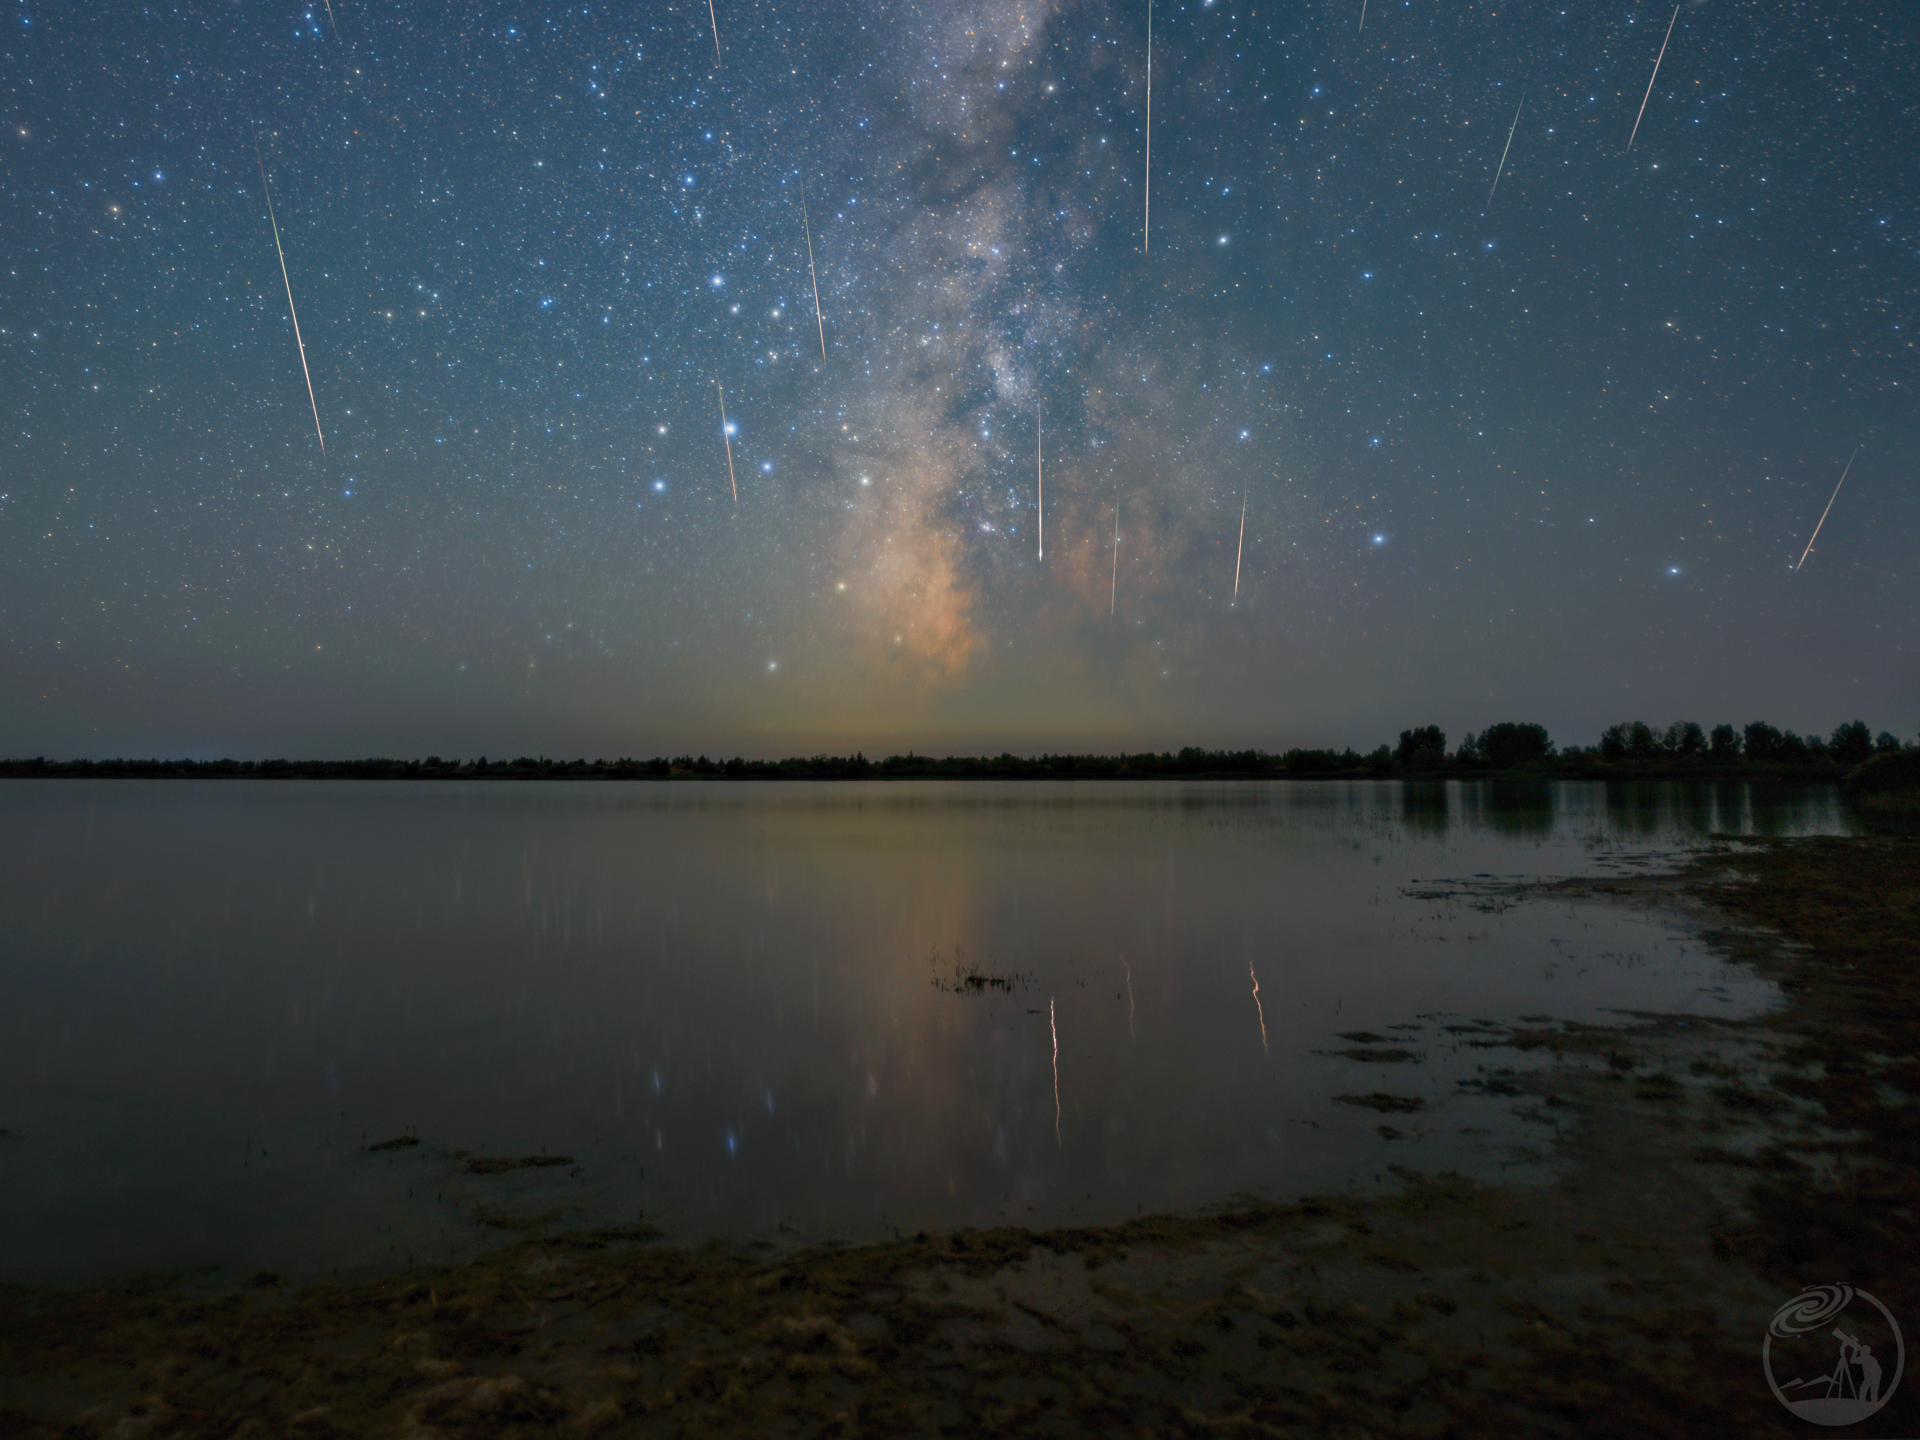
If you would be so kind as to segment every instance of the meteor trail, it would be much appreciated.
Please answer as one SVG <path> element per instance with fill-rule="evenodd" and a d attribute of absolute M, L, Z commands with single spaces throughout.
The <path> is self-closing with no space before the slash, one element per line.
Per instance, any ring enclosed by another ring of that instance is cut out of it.
<path fill-rule="evenodd" d="M 738 504 L 737 484 L 731 452 L 730 439 L 730 431 L 724 407 L 724 391 L 717 376 L 716 385 L 719 396 L 719 404 L 722 423 L 723 440 L 725 444 L 734 504 Z"/>
<path fill-rule="evenodd" d="M 811 244 L 810 225 L 804 199 L 804 189 L 801 193 L 803 212 L 803 225 L 805 229 L 810 271 L 814 298 L 816 303 L 816 316 L 823 362 L 827 361 L 824 340 L 824 329 L 817 284 L 817 276 Z"/>
<path fill-rule="evenodd" d="M 1061 1145 L 1060 1130 L 1060 1106 L 1058 1076 L 1058 1052 L 1057 1023 L 1055 1019 L 1054 1002 L 1051 998 L 1049 1004 L 1049 1016 L 1053 1047 L 1053 1073 L 1056 1104 L 1056 1144 Z"/>
<path fill-rule="evenodd" d="M 326 7 L 329 18 L 330 26 L 335 34 L 336 42 L 339 38 L 337 26 L 331 6 L 330 0 L 326 0 Z"/>
<path fill-rule="evenodd" d="M 1631 152 L 1639 124 L 1643 115 L 1660 67 L 1680 7 L 1677 3 L 1673 15 L 1670 21 L 1669 28 L 1656 61 L 1646 92 L 1632 131 L 1626 154 Z"/>
<path fill-rule="evenodd" d="M 1489 196 L 1490 204 L 1504 170 L 1504 166 L 1517 125 L 1524 102 L 1525 93 L 1523 89 L 1506 143 Z"/>
<path fill-rule="evenodd" d="M 1119 502 L 1116 500 L 1116 517 L 1113 550 L 1112 573 L 1110 579 L 1110 620 L 1113 618 L 1117 601 L 1117 554 L 1120 537 L 1119 520 L 1120 509 Z"/>
<path fill-rule="evenodd" d="M 1044 480 L 1040 405 L 1036 400 L 1036 463 L 1037 485 L 1038 537 L 1038 558 L 1044 561 Z"/>
<path fill-rule="evenodd" d="M 1244 546 L 1244 528 L 1248 498 L 1251 492 L 1243 492 L 1243 506 L 1239 531 L 1239 540 L 1236 552 L 1236 570 L 1234 586 L 1234 598 L 1237 603 L 1237 595 L 1241 572 L 1241 562 Z"/>
<path fill-rule="evenodd" d="M 1357 33 L 1363 32 L 1364 28 L 1364 22 L 1367 5 L 1367 0 L 1363 0 L 1362 8 L 1360 14 L 1359 24 L 1357 28 Z"/>
<path fill-rule="evenodd" d="M 710 20 L 712 24 L 716 53 L 716 67 L 721 63 L 721 57 L 720 44 L 717 29 L 717 17 L 714 11 L 713 0 L 709 0 Z"/>
<path fill-rule="evenodd" d="M 1819 531 L 1839 492 L 1841 486 L 1850 470 L 1852 464 L 1857 456 L 1859 448 L 1858 445 L 1849 460 L 1831 497 L 1819 520 L 1802 556 L 1795 566 L 1796 573 L 1801 566 L 1811 549 L 1812 545 L 1817 538 Z"/>
<path fill-rule="evenodd" d="M 296 342 L 308 390 L 323 460 L 325 456 L 324 434 L 321 425 L 296 313 L 282 247 L 273 210 L 264 162 L 256 132 L 256 156 L 260 166 L 277 253 L 289 304 L 289 311 L 296 337 Z"/>
<path fill-rule="evenodd" d="M 1267 1033 L 1264 1023 L 1264 1012 L 1259 997 L 1259 987 L 1252 963 L 1249 959 L 1249 973 L 1253 983 L 1252 994 L 1255 1001 L 1260 1025 L 1263 1047 L 1263 1053 L 1268 1053 Z"/>
<path fill-rule="evenodd" d="M 1129 1025 L 1130 1039 L 1137 1040 L 1134 1025 L 1134 1019 L 1135 1011 L 1130 966 L 1122 956 L 1123 966 L 1126 970 L 1127 989 L 1129 1008 Z"/>
<path fill-rule="evenodd" d="M 1150 248 L 1151 131 L 1152 27 L 1152 0 L 1149 0 L 1147 32 L 1147 93 L 1146 116 L 1146 151 L 1144 175 L 1145 195 L 1145 210 L 1143 218 L 1143 256 Z"/>

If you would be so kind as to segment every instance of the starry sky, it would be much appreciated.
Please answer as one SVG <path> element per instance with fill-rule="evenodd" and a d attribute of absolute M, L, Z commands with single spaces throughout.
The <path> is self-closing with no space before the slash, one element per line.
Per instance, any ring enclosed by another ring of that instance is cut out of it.
<path fill-rule="evenodd" d="M 1160 0 L 1140 0 L 658 0 L 622 5 L 189 2 L 133 7 L 8 0 L 0 51 L 0 755 L 782 754 L 1375 745 L 1414 725 L 1538 721 L 1571 744 L 1620 719 L 1920 728 L 1916 326 L 1920 326 L 1920 10 L 1894 0 L 1489 5 L 1408 0 Z M 1850 457 L 1853 466 L 1805 565 L 1794 567 Z"/>

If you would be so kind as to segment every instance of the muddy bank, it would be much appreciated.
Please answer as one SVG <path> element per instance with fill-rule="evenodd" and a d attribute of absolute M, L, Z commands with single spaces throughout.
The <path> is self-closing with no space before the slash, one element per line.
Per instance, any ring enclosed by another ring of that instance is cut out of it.
<path fill-rule="evenodd" d="M 1471 1082 L 1531 1120 L 1559 1178 L 1544 1187 L 1499 1187 L 1401 1169 L 1397 1195 L 1245 1207 L 1089 1229 L 969 1231 L 852 1248 L 673 1250 L 642 1229 L 553 1235 L 539 1228 L 467 1265 L 418 1269 L 374 1283 L 294 1289 L 269 1276 L 214 1294 L 195 1276 L 0 1296 L 0 1432 L 119 1435 L 1180 1433 L 1433 1435 L 1507 1427 L 1526 1434 L 1809 1434 L 1769 1393 L 1758 1350 L 1774 1308 L 1806 1284 L 1847 1282 L 1871 1292 L 1920 1336 L 1920 1299 L 1910 1241 L 1920 1178 L 1920 843 L 1816 840 L 1723 847 L 1684 875 L 1562 886 L 1634 905 L 1684 906 L 1714 945 L 1779 980 L 1787 1005 L 1754 1022 L 1633 1015 L 1608 1028 L 1544 1023 L 1476 1032 L 1487 1064 Z M 1910 1376 L 1890 1406 L 1849 1434 L 1920 1433 L 1920 1380 Z M 1357 1095 L 1381 1114 L 1381 1166 L 1395 1163 L 1393 1095 Z"/>

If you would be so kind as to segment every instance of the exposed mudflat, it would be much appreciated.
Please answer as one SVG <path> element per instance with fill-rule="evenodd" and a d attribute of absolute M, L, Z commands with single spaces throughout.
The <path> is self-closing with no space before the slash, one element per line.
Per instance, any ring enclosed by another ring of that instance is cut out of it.
<path fill-rule="evenodd" d="M 1221 1209 L 1086 1229 L 965 1231 L 861 1247 L 666 1248 L 644 1229 L 554 1233 L 544 1216 L 519 1217 L 520 1237 L 461 1266 L 416 1269 L 371 1282 L 294 1288 L 266 1274 L 235 1290 L 190 1274 L 80 1289 L 0 1291 L 0 1432 L 50 1436 L 1023 1433 L 1414 1435 L 1464 1433 L 1685 1435 L 1809 1433 L 1771 1395 L 1759 1349 L 1773 1310 L 1807 1284 L 1845 1282 L 1869 1291 L 1920 1337 L 1920 1284 L 1911 1240 L 1920 1169 L 1920 842 L 1875 839 L 1726 844 L 1679 875 L 1570 883 L 1560 888 L 1618 903 L 1682 908 L 1701 938 L 1779 981 L 1788 1003 L 1753 1021 L 1624 1015 L 1616 1026 L 1475 1027 L 1486 1065 L 1467 1083 L 1535 1125 L 1545 1184 L 1496 1185 L 1399 1168 L 1396 1193 Z M 1381 1064 L 1375 1089 L 1342 1098 L 1378 1113 L 1382 1170 L 1395 1166 L 1397 1137 L 1422 1119 Z M 1920 1434 L 1920 1380 L 1909 1377 L 1889 1406 L 1848 1434 Z"/>

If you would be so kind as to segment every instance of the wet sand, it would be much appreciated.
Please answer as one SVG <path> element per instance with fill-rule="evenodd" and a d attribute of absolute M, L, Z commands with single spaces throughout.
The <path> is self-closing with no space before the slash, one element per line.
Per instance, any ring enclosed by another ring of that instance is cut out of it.
<path fill-rule="evenodd" d="M 1394 1168 L 1396 1128 L 1411 1122 L 1380 1094 L 1380 1166 L 1401 1180 L 1394 1195 L 1248 1205 L 1086 1229 L 964 1231 L 876 1245 L 670 1248 L 644 1230 L 553 1233 L 540 1216 L 478 1215 L 511 1242 L 459 1267 L 423 1267 L 365 1283 L 295 1287 L 263 1274 L 236 1290 L 192 1274 L 76 1289 L 0 1291 L 0 1432 L 35 1436 L 1033 1433 L 1411 1435 L 1462 1433 L 1688 1435 L 1810 1433 L 1769 1392 L 1758 1351 L 1773 1309 L 1806 1284 L 1845 1281 L 1873 1293 L 1920 1337 L 1920 1285 L 1911 1238 L 1920 1179 L 1920 841 L 1810 840 L 1722 845 L 1682 875 L 1544 886 L 1636 906 L 1677 907 L 1708 943 L 1779 981 L 1787 1004 L 1752 1022 L 1635 1015 L 1614 1026 L 1487 1027 L 1471 1039 L 1488 1057 L 1472 1084 L 1534 1124 L 1551 1183 L 1508 1187 Z M 1846 1434 L 1920 1434 L 1920 1380 L 1910 1376 L 1886 1409 Z"/>

